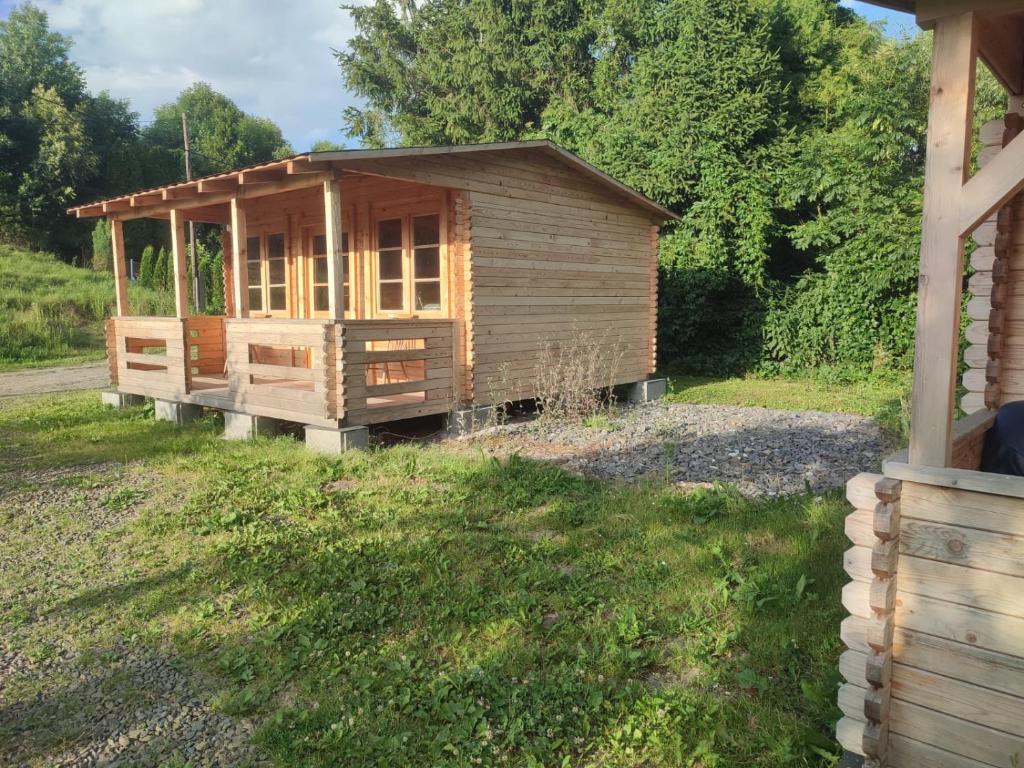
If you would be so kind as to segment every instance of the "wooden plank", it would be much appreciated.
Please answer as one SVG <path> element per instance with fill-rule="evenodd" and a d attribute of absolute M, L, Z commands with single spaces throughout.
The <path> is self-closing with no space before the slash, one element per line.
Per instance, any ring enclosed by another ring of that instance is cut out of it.
<path fill-rule="evenodd" d="M 900 552 L 903 554 L 1020 577 L 1024 575 L 1024 538 L 983 530 L 943 524 L 904 517 L 902 522 L 900 537 Z"/>
<path fill-rule="evenodd" d="M 904 627 L 897 627 L 894 632 L 892 654 L 899 663 L 940 674 L 1018 697 L 1024 697 L 1024 658 L 980 648 L 933 635 L 920 633 Z M 848 631 L 854 633 L 852 626 Z"/>
<path fill-rule="evenodd" d="M 844 680 L 848 682 L 863 688 L 867 686 L 866 675 L 867 654 L 861 651 L 850 649 L 840 654 L 839 666 L 839 670 Z"/>
<path fill-rule="evenodd" d="M 855 581 L 870 582 L 875 578 L 872 569 L 872 550 L 870 546 L 855 546 L 844 552 L 844 571 Z"/>
<path fill-rule="evenodd" d="M 837 723 L 836 730 L 836 738 L 840 745 L 846 750 L 854 754 L 863 755 L 864 751 L 862 745 L 865 725 L 862 719 L 858 720 L 851 717 L 844 717 Z"/>
<path fill-rule="evenodd" d="M 902 735 L 891 734 L 889 744 L 889 756 L 888 760 L 890 768 L 991 768 L 991 766 L 949 752 Z"/>
<path fill-rule="evenodd" d="M 841 622 L 840 629 L 840 636 L 843 642 L 849 649 L 865 653 L 871 652 L 867 640 L 867 636 L 869 621 L 861 617 L 853 616 L 849 616 Z"/>
<path fill-rule="evenodd" d="M 905 592 L 899 592 L 895 613 L 896 625 L 907 630 L 928 634 L 976 647 L 1004 654 L 1024 657 L 1024 620 Z M 851 604 L 858 607 L 863 603 L 863 596 L 851 594 Z M 855 581 L 847 587 L 859 586 Z"/>
<path fill-rule="evenodd" d="M 248 259 L 247 248 L 248 235 L 245 202 L 237 196 L 230 197 L 231 237 L 233 260 L 233 305 L 236 309 L 236 317 L 241 318 L 247 318 L 249 314 L 247 279 L 247 263 Z"/>
<path fill-rule="evenodd" d="M 864 687 L 859 686 L 849 683 L 840 686 L 838 696 L 838 706 L 845 716 L 854 720 L 864 720 L 864 702 L 866 691 Z"/>
<path fill-rule="evenodd" d="M 115 304 L 117 316 L 123 316 L 128 314 L 129 308 L 127 287 L 126 258 L 122 222 L 116 219 L 110 219 L 113 268 L 115 287 Z"/>
<path fill-rule="evenodd" d="M 1024 700 L 940 675 L 895 663 L 893 670 L 892 689 L 894 699 L 892 708 L 896 710 L 898 701 L 906 702 L 935 710 L 959 719 L 1005 732 L 1024 739 Z"/>
<path fill-rule="evenodd" d="M 184 223 L 180 211 L 172 208 L 170 215 L 172 254 L 173 280 L 175 292 L 175 309 L 177 318 L 186 318 L 189 314 L 188 298 L 187 263 L 184 235 Z"/>
<path fill-rule="evenodd" d="M 1024 478 L 1012 476 L 966 470 L 919 466 L 906 463 L 903 457 L 898 456 L 884 462 L 883 467 L 886 476 L 914 483 L 952 488 L 988 494 L 1019 498 L 1024 498 Z"/>
<path fill-rule="evenodd" d="M 344 288 L 342 280 L 344 261 L 347 257 L 342 248 L 343 223 L 342 218 L 342 193 L 340 179 L 328 179 L 323 182 L 325 217 L 325 232 L 327 247 L 329 317 L 336 320 L 343 318 L 344 308 Z"/>
<path fill-rule="evenodd" d="M 931 97 L 926 164 L 915 366 L 913 393 L 914 404 L 909 454 L 911 464 L 942 467 L 949 465 L 957 367 L 964 243 L 958 218 L 961 192 L 969 168 L 973 114 L 977 46 L 975 13 L 968 12 L 939 20 L 935 27 Z"/>
<path fill-rule="evenodd" d="M 867 583 L 854 581 L 845 585 L 842 590 L 842 603 L 849 614 L 863 618 L 869 618 L 873 615 L 870 605 L 870 585 Z"/>
<path fill-rule="evenodd" d="M 900 558 L 899 587 L 901 591 L 999 613 L 1024 619 L 1024 580 L 1013 576 L 916 557 L 906 556 Z"/>
<path fill-rule="evenodd" d="M 874 515 L 873 511 L 861 510 L 856 510 L 845 518 L 845 535 L 856 546 L 869 548 L 875 545 L 876 539 L 873 528 L 873 521 Z"/>

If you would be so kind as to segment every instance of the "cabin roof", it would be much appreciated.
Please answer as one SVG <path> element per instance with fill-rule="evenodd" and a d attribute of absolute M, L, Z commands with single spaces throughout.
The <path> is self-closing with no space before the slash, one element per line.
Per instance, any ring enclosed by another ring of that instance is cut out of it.
<path fill-rule="evenodd" d="M 629 186 L 615 179 L 569 151 L 548 140 L 532 140 L 461 145 L 340 150 L 321 152 L 309 152 L 178 183 L 138 191 L 69 208 L 68 212 L 80 217 L 92 217 L 132 210 L 144 213 L 147 206 L 163 204 L 170 200 L 196 197 L 213 190 L 224 191 L 224 185 L 241 187 L 248 183 L 261 183 L 274 174 L 293 174 L 331 167 L 343 169 L 345 162 L 385 159 L 468 154 L 472 153 L 532 150 L 570 165 L 608 189 L 611 194 L 646 210 L 660 220 L 679 219 L 678 215 Z"/>

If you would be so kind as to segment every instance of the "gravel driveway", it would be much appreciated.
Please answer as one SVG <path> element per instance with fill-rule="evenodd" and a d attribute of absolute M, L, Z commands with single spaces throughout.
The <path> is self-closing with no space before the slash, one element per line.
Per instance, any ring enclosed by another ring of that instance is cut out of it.
<path fill-rule="evenodd" d="M 109 371 L 106 360 L 77 365 L 29 369 L 0 373 L 0 398 L 6 397 L 83 389 L 105 388 L 110 382 Z"/>
<path fill-rule="evenodd" d="M 653 403 L 620 410 L 610 417 L 591 420 L 590 425 L 549 423 L 542 419 L 516 422 L 486 430 L 463 440 L 502 455 L 517 451 L 527 456 L 556 462 L 571 470 L 611 479 L 632 480 L 658 474 L 681 486 L 698 486 L 719 482 L 735 484 L 742 494 L 753 497 L 824 491 L 843 485 L 850 477 L 878 466 L 889 446 L 875 420 L 856 415 L 818 412 L 797 412 L 743 407 Z"/>

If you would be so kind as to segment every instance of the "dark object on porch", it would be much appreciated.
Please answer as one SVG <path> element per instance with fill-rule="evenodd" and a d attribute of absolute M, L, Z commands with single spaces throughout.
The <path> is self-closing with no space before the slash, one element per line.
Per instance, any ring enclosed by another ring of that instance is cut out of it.
<path fill-rule="evenodd" d="M 985 472 L 1009 475 L 1024 476 L 1024 401 L 1017 401 L 1008 404 L 999 409 L 993 425 L 986 436 L 981 469 Z"/>

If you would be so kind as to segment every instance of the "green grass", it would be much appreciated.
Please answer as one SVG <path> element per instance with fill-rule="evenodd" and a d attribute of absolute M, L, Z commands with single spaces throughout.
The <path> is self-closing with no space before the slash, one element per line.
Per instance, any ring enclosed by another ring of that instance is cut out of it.
<path fill-rule="evenodd" d="M 669 402 L 774 408 L 788 410 L 806 410 L 855 413 L 876 419 L 891 436 L 899 440 L 907 433 L 909 413 L 908 408 L 910 385 L 909 375 L 892 374 L 887 378 L 849 384 L 833 384 L 810 378 L 771 378 L 739 377 L 716 379 L 688 376 L 669 376 Z"/>
<path fill-rule="evenodd" d="M 314 456 L 288 438 L 244 444 L 223 442 L 211 420 L 182 428 L 153 422 L 148 409 L 103 410 L 94 392 L 0 403 L 0 442 L 6 447 L 0 486 L 0 634 L 8 645 L 44 657 L 64 641 L 97 652 L 117 637 L 170 648 L 187 666 L 211 675 L 222 711 L 259 717 L 257 743 L 281 766 L 831 766 L 839 750 L 833 739 L 841 603 L 844 501 L 837 495 L 748 502 L 726 487 L 685 493 L 658 482 L 627 487 L 586 479 L 515 456 L 505 460 L 439 447 L 398 446 L 330 458 Z M 93 493 L 109 511 L 141 504 L 139 519 L 80 543 L 85 505 L 55 500 L 43 510 L 2 500 L 35 482 L 71 495 Z M 71 472 L 62 482 L 14 476 L 15 466 Z M 692 383 L 674 396 L 711 394 Z"/>
<path fill-rule="evenodd" d="M 110 314 L 114 301 L 113 275 L 67 265 L 48 254 L 31 252 L 0 244 L 0 370 L 98 359 L 104 355 L 103 319 Z M 151 291 L 132 285 L 129 291 L 130 310 L 136 314 L 171 314 L 174 299 L 168 294 Z"/>

